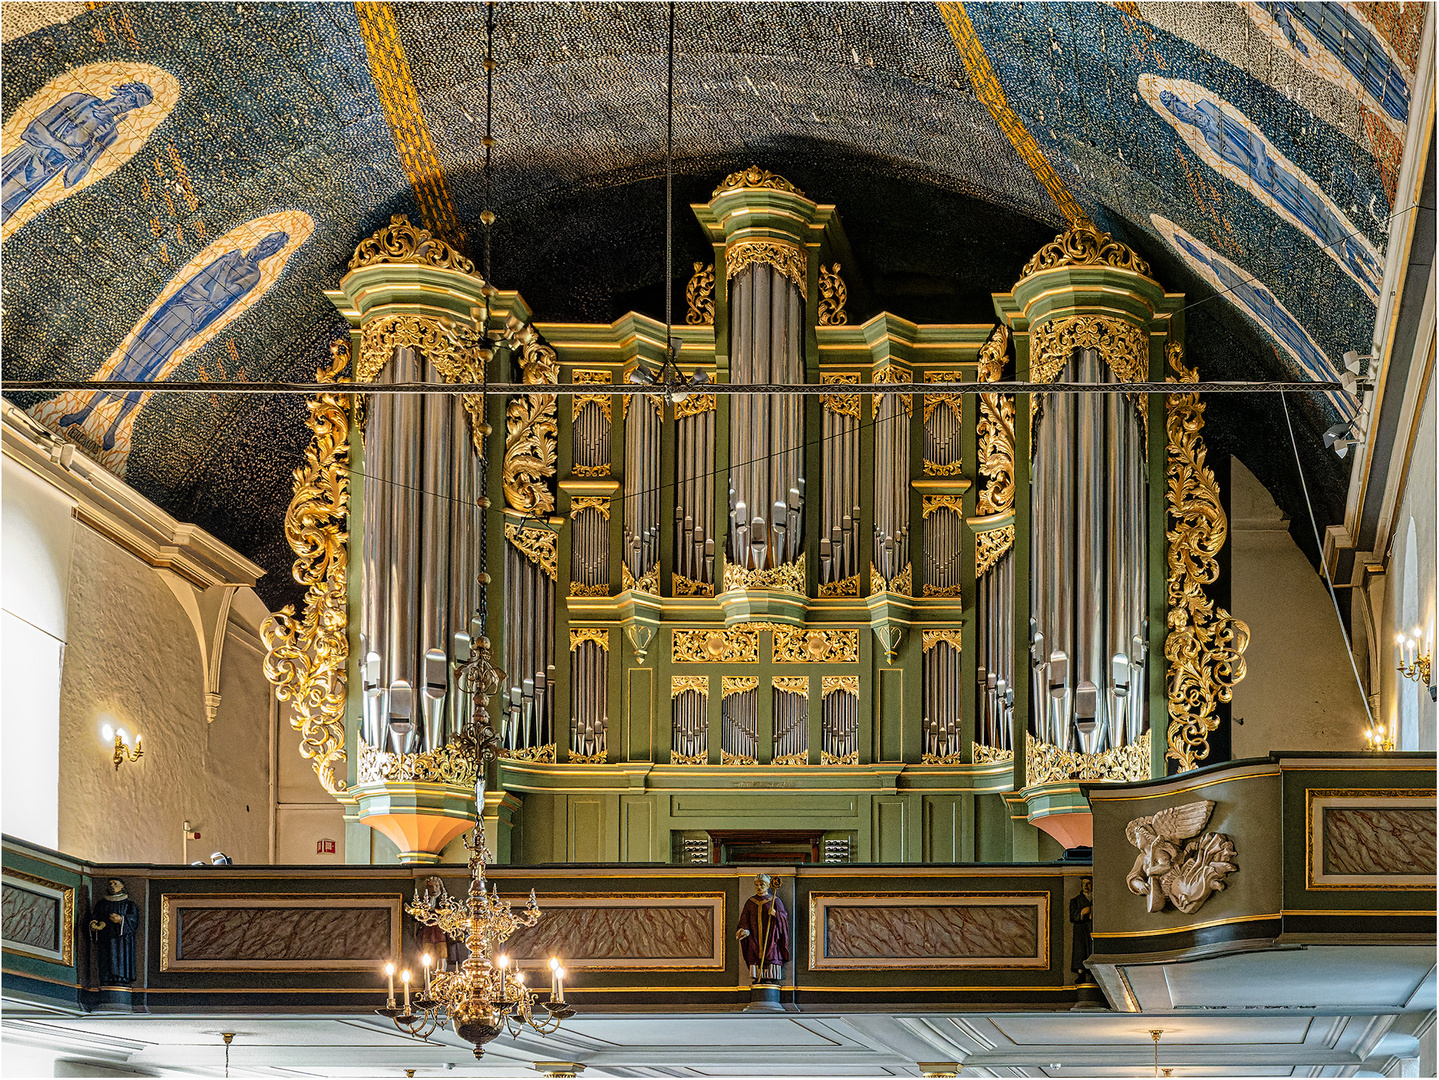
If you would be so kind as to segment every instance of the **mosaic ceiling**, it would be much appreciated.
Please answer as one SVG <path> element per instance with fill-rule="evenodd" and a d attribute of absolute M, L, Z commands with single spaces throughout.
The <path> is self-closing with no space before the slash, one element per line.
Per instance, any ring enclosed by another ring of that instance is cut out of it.
<path fill-rule="evenodd" d="M 1346 348 L 1368 348 L 1396 184 L 1424 15 L 1422 3 L 1243 3 L 1236 4 L 679 4 L 676 73 L 677 198 L 703 202 L 719 176 L 753 163 L 783 174 L 816 199 L 838 205 L 871 305 L 921 321 L 991 321 L 990 291 L 1008 288 L 1030 254 L 1068 221 L 1086 216 L 1137 248 L 1167 287 L 1187 293 L 1190 352 L 1207 378 L 1325 377 Z M 486 10 L 479 4 L 9 4 L 0 11 L 3 111 L 3 365 L 6 378 L 307 379 L 343 323 L 319 291 L 336 283 L 357 241 L 399 212 L 456 236 L 479 256 Z M 664 5 L 510 3 L 497 8 L 492 280 L 522 292 L 540 320 L 608 321 L 628 310 L 663 313 Z M 299 401 L 166 395 L 127 399 L 14 396 L 49 426 L 83 436 L 101 461 L 176 516 L 200 524 L 268 568 L 260 594 L 275 606 L 292 596 L 281 521 L 305 434 Z M 1210 404 L 1215 449 L 1239 455 L 1293 517 L 1303 504 L 1275 401 L 1227 396 Z M 1297 410 L 1322 526 L 1341 514 L 1348 466 L 1319 448 L 1318 432 L 1354 406 L 1316 396 Z M 677 267 L 709 254 L 698 228 L 679 215 Z"/>

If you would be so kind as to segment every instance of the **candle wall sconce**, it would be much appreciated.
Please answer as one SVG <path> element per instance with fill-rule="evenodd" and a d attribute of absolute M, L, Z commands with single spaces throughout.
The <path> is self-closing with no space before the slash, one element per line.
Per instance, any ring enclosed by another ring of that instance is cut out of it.
<path fill-rule="evenodd" d="M 133 748 L 129 745 L 128 736 L 123 728 L 117 729 L 106 723 L 102 729 L 102 737 L 107 743 L 113 738 L 113 755 L 112 759 L 117 772 L 124 761 L 137 762 L 143 755 L 142 738 L 138 731 L 135 735 Z"/>
<path fill-rule="evenodd" d="M 1396 638 L 1396 644 L 1399 656 L 1398 671 L 1405 678 L 1419 683 L 1430 691 L 1431 700 L 1435 697 L 1435 688 L 1432 678 L 1432 637 L 1424 641 L 1423 628 L 1417 626 L 1408 634 L 1400 633 Z"/>

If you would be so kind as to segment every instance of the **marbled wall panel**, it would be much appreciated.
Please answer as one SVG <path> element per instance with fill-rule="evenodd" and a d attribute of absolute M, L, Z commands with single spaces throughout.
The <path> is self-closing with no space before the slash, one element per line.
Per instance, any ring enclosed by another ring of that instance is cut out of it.
<path fill-rule="evenodd" d="M 814 896 L 811 900 L 811 933 L 823 935 L 810 941 L 812 968 L 1048 966 L 1048 898 L 1044 895 L 1025 896 L 885 897 Z"/>
<path fill-rule="evenodd" d="M 24 889 L 7 885 L 3 891 L 3 912 L 0 916 L 0 929 L 6 942 L 57 952 L 60 948 L 60 901 L 58 897 L 44 895 Z"/>
<path fill-rule="evenodd" d="M 163 897 L 161 970 L 369 970 L 399 953 L 400 898 L 367 898 L 263 897 L 171 896 Z"/>
<path fill-rule="evenodd" d="M 1323 810 L 1323 872 L 1327 875 L 1434 875 L 1436 871 L 1436 815 L 1433 809 L 1370 808 L 1362 807 L 1329 807 Z"/>
<path fill-rule="evenodd" d="M 542 902 L 543 915 L 536 927 L 520 930 L 507 941 L 506 950 L 519 960 L 543 960 L 551 956 L 562 956 L 567 967 L 578 969 L 724 968 L 723 935 L 723 897 L 697 897 L 698 903 L 679 903 L 674 899 L 617 898 L 612 902 L 593 900 L 571 906 L 552 900 Z"/>

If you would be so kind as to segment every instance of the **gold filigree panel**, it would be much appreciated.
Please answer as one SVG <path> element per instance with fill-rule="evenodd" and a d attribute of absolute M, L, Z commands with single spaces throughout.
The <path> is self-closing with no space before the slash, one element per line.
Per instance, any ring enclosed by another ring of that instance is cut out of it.
<path fill-rule="evenodd" d="M 587 510 L 592 510 L 600 514 L 607 519 L 610 517 L 610 499 L 605 497 L 574 497 L 571 501 L 570 518 L 576 518 L 581 513 Z"/>
<path fill-rule="evenodd" d="M 872 564 L 871 571 L 871 597 L 887 592 L 891 592 L 903 596 L 912 596 L 912 566 L 909 562 L 893 579 L 886 581 L 881 575 L 876 565 Z"/>
<path fill-rule="evenodd" d="M 1209 755 L 1208 735 L 1218 727 L 1217 708 L 1232 700 L 1233 687 L 1247 674 L 1243 655 L 1249 641 L 1249 627 L 1213 602 L 1204 589 L 1218 580 L 1220 569 L 1217 557 L 1227 537 L 1228 524 L 1213 471 L 1206 464 L 1207 449 L 1202 438 L 1205 408 L 1197 393 L 1169 394 L 1166 424 L 1168 440 L 1166 477 L 1169 526 L 1167 532 L 1167 633 L 1164 649 L 1168 667 L 1167 696 L 1169 717 L 1167 758 L 1178 762 L 1181 770 L 1192 769 Z M 1198 382 L 1197 371 L 1184 365 L 1182 345 L 1172 341 L 1166 348 L 1167 361 L 1175 374 L 1169 381 Z"/>
<path fill-rule="evenodd" d="M 1070 228 L 1042 247 L 1026 264 L 1021 273 L 1021 280 L 1035 273 L 1070 266 L 1105 266 L 1149 276 L 1151 272 L 1148 263 L 1126 246 L 1091 224 L 1085 223 Z"/>
<path fill-rule="evenodd" d="M 591 403 L 601 410 L 606 422 L 610 423 L 612 418 L 611 395 L 603 394 L 576 393 L 572 397 L 572 420 L 578 419 L 583 408 Z M 591 370 L 577 369 L 572 372 L 572 384 L 612 384 L 612 373 L 606 370 Z M 577 471 L 575 475 L 593 475 L 608 474 L 608 464 L 597 466 L 576 466 L 576 469 L 603 470 L 603 474 L 590 471 L 582 473 Z"/>
<path fill-rule="evenodd" d="M 821 582 L 818 586 L 818 597 L 823 598 L 857 597 L 860 595 L 860 576 L 856 574 L 834 582 Z"/>
<path fill-rule="evenodd" d="M 707 675 L 677 675 L 671 677 L 671 697 L 675 698 L 687 692 L 692 692 L 707 696 L 709 683 Z"/>
<path fill-rule="evenodd" d="M 1088 780 L 1126 782 L 1150 779 L 1150 732 L 1145 732 L 1137 742 L 1093 754 L 1064 750 L 1054 745 L 1037 741 L 1030 735 L 1026 734 L 1026 784 L 1033 785 L 1069 780 Z"/>
<path fill-rule="evenodd" d="M 738 694 L 756 690 L 759 684 L 758 676 L 722 676 L 721 681 L 722 698 L 726 698 Z"/>
<path fill-rule="evenodd" d="M 554 394 L 530 394 L 511 398 L 506 407 L 506 443 L 501 477 L 508 509 L 532 517 L 543 516 L 555 510 L 555 497 L 549 483 L 556 474 L 558 417 L 557 398 Z M 532 327 L 526 326 L 519 333 L 521 380 L 525 384 L 544 385 L 558 383 L 559 367 L 556 351 L 541 342 Z"/>
<path fill-rule="evenodd" d="M 1003 514 L 1013 510 L 1015 495 L 1015 472 L 1014 459 L 1015 437 L 1015 403 L 1012 395 L 980 394 L 980 416 L 977 426 L 979 472 L 985 481 L 978 494 L 976 512 L 981 515 Z M 1009 338 L 1009 330 L 1002 325 L 996 328 L 980 351 L 979 380 L 986 382 L 998 381 L 1002 375 Z"/>
<path fill-rule="evenodd" d="M 883 383 L 896 384 L 908 383 L 912 381 L 912 372 L 904 367 L 890 363 L 875 370 L 872 377 L 872 381 L 877 384 Z M 905 394 L 899 396 L 902 405 L 907 415 L 912 415 L 912 406 L 911 395 Z M 872 394 L 872 406 L 876 415 L 878 415 L 884 395 L 880 394 Z"/>
<path fill-rule="evenodd" d="M 691 766 L 692 765 L 706 765 L 708 762 L 707 752 L 702 751 L 694 754 L 685 754 L 677 752 L 672 752 L 670 762 L 671 764 Z"/>
<path fill-rule="evenodd" d="M 675 597 L 714 597 L 714 588 L 713 583 L 690 579 L 676 572 L 672 572 L 672 587 Z"/>
<path fill-rule="evenodd" d="M 746 570 L 726 561 L 722 583 L 725 591 L 752 589 L 776 589 L 804 595 L 806 587 L 805 557 L 802 553 L 797 560 L 773 568 L 760 570 Z"/>
<path fill-rule="evenodd" d="M 1000 528 L 988 530 L 976 534 L 976 578 L 980 577 L 991 569 L 1005 553 L 1012 549 L 1015 536 L 1015 526 L 1007 525 Z"/>
<path fill-rule="evenodd" d="M 473 788 L 477 775 L 473 744 L 461 738 L 435 750 L 399 755 L 370 746 L 361 738 L 358 777 L 359 783 L 398 782 L 444 783 Z"/>
<path fill-rule="evenodd" d="M 735 627 L 722 630 L 678 629 L 672 632 L 672 660 L 679 663 L 740 662 L 752 663 L 758 661 L 758 631 L 745 627 Z"/>
<path fill-rule="evenodd" d="M 571 628 L 569 632 L 570 638 L 570 650 L 575 651 L 586 641 L 592 642 L 598 645 L 600 649 L 608 652 L 610 634 L 608 628 Z"/>
<path fill-rule="evenodd" d="M 772 678 L 773 689 L 777 691 L 799 695 L 808 698 L 809 680 L 807 676 L 777 676 Z"/>
<path fill-rule="evenodd" d="M 777 239 L 745 239 L 736 241 L 726 249 L 727 278 L 732 278 L 751 266 L 763 263 L 771 266 L 779 273 L 791 281 L 803 292 L 807 284 L 807 253 L 804 248 L 790 241 Z"/>
<path fill-rule="evenodd" d="M 658 562 L 637 580 L 633 575 L 627 563 L 621 562 L 622 591 L 634 591 L 657 595 L 659 591 L 659 567 Z"/>
<path fill-rule="evenodd" d="M 984 764 L 1002 762 L 1009 762 L 1013 760 L 1013 750 L 993 747 L 974 742 L 973 746 L 972 761 L 976 764 Z"/>
<path fill-rule="evenodd" d="M 847 324 L 848 318 L 845 309 L 847 298 L 847 289 L 841 277 L 841 265 L 837 262 L 831 267 L 821 264 L 819 270 L 819 303 L 817 309 L 817 324 L 823 326 Z"/>
<path fill-rule="evenodd" d="M 846 693 L 858 697 L 859 693 L 859 675 L 823 675 L 821 679 L 822 698 L 832 693 Z"/>
<path fill-rule="evenodd" d="M 541 746 L 507 749 L 501 749 L 499 757 L 509 760 L 535 763 L 552 764 L 556 762 L 556 746 L 552 742 Z"/>
<path fill-rule="evenodd" d="M 857 422 L 860 418 L 860 394 L 827 394 L 822 396 L 823 408 L 831 412 L 852 417 Z M 854 372 L 822 372 L 820 378 L 821 384 L 848 385 L 859 385 L 860 375 Z"/>
<path fill-rule="evenodd" d="M 834 766 L 850 766 L 859 764 L 859 755 L 857 749 L 844 755 L 837 755 L 829 751 L 821 750 L 821 765 Z"/>
<path fill-rule="evenodd" d="M 529 561 L 539 567 L 550 580 L 556 581 L 558 577 L 558 531 L 543 527 L 525 527 L 507 520 L 504 526 L 505 538 Z"/>
<path fill-rule="evenodd" d="M 706 413 L 716 409 L 716 395 L 711 393 L 707 394 L 690 393 L 685 395 L 684 400 L 675 402 L 674 407 L 676 420 Z"/>
<path fill-rule="evenodd" d="M 792 627 L 774 627 L 773 632 L 772 657 L 775 663 L 854 663 L 859 661 L 859 635 L 857 630 L 823 630 Z"/>
<path fill-rule="evenodd" d="M 1149 369 L 1148 334 L 1132 324 L 1102 316 L 1084 315 L 1046 322 L 1031 330 L 1031 380 L 1035 382 L 1053 382 L 1069 361 L 1074 349 L 1095 349 L 1120 382 L 1146 381 Z"/>
<path fill-rule="evenodd" d="M 939 644 L 944 643 L 948 644 L 958 651 L 962 649 L 961 631 L 956 628 L 952 629 L 924 630 L 922 634 L 922 650 L 926 653 Z"/>
<path fill-rule="evenodd" d="M 715 303 L 714 294 L 716 281 L 714 265 L 695 262 L 693 275 L 689 281 L 686 290 L 686 298 L 688 307 L 686 321 L 688 325 L 713 325 L 715 318 Z"/>

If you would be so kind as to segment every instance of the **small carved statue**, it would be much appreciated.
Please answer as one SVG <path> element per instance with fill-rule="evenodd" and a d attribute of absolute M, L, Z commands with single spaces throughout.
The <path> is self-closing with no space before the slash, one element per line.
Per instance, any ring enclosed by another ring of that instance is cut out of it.
<path fill-rule="evenodd" d="M 462 943 L 448 937 L 439 927 L 421 924 L 418 937 L 421 948 L 436 958 L 438 969 L 457 968 L 468 955 L 468 951 Z M 443 882 L 439 877 L 431 876 L 426 879 L 422 899 L 424 906 L 432 911 L 449 896 Z"/>
<path fill-rule="evenodd" d="M 97 960 L 99 981 L 102 986 L 132 983 L 135 979 L 134 965 L 136 932 L 138 925 L 138 908 L 126 893 L 124 883 L 116 878 L 108 881 L 106 897 L 93 904 L 89 926 Z"/>
<path fill-rule="evenodd" d="M 736 937 L 740 944 L 741 953 L 754 982 L 776 983 L 781 981 L 782 965 L 790 959 L 789 921 L 786 909 L 774 890 L 772 880 L 766 873 L 755 877 L 755 894 L 747 900 L 741 912 Z"/>
<path fill-rule="evenodd" d="M 1071 971 L 1078 974 L 1084 974 L 1086 961 L 1091 953 L 1092 945 L 1092 879 L 1087 877 L 1081 880 L 1080 894 L 1072 899 L 1069 906 L 1069 917 L 1073 926 Z"/>
<path fill-rule="evenodd" d="M 1147 911 L 1158 913 L 1169 903 L 1184 914 L 1194 914 L 1213 892 L 1222 890 L 1228 874 L 1237 871 L 1235 847 L 1226 835 L 1210 832 L 1195 840 L 1209 817 L 1215 804 L 1211 801 L 1201 800 L 1132 820 L 1126 827 L 1126 837 L 1140 852 L 1126 880 L 1131 891 L 1147 898 Z"/>

